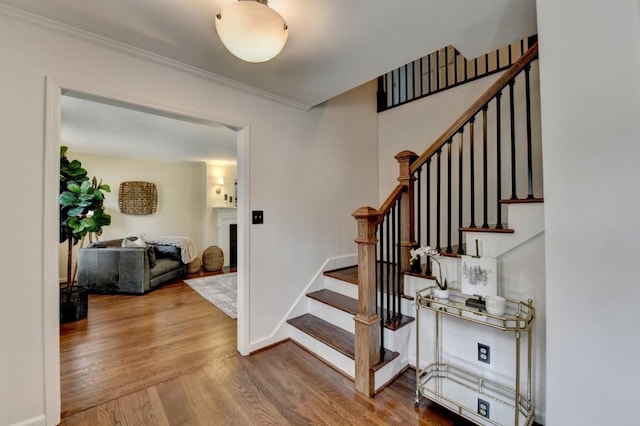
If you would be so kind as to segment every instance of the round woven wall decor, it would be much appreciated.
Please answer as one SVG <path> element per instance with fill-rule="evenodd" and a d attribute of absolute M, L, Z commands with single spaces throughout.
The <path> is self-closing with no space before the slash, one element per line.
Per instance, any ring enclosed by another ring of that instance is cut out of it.
<path fill-rule="evenodd" d="M 134 215 L 149 215 L 155 213 L 157 209 L 157 192 L 155 184 L 147 182 L 137 181 L 128 181 L 121 183 L 119 187 L 118 202 L 120 211 L 125 214 Z"/>

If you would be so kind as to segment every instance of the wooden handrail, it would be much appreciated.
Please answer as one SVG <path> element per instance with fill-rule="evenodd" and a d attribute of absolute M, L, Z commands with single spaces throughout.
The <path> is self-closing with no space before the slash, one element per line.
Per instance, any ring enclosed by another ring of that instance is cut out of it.
<path fill-rule="evenodd" d="M 447 143 L 447 141 L 453 138 L 465 124 L 481 110 L 489 101 L 524 69 L 527 64 L 534 60 L 538 52 L 538 43 L 536 42 L 527 52 L 514 63 L 512 67 L 508 70 L 485 91 L 456 121 L 412 164 L 410 170 L 413 175 L 425 162 Z"/>
<path fill-rule="evenodd" d="M 389 214 L 390 210 L 398 199 L 400 199 L 402 193 L 406 191 L 406 187 L 403 185 L 397 185 L 379 209 L 378 208 L 379 216 L 376 225 L 380 224 L 383 220 L 385 216 Z"/>

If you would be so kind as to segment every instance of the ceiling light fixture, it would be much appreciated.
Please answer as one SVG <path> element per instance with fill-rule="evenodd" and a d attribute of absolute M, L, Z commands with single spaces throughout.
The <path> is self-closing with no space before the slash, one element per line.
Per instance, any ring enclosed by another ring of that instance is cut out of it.
<path fill-rule="evenodd" d="M 274 10 L 268 7 L 268 0 L 238 0 L 238 1 L 226 4 L 216 16 L 215 24 L 217 33 L 225 47 L 235 56 L 245 61 L 255 63 L 265 62 L 273 58 L 283 49 L 288 37 L 288 28 L 283 18 Z"/>

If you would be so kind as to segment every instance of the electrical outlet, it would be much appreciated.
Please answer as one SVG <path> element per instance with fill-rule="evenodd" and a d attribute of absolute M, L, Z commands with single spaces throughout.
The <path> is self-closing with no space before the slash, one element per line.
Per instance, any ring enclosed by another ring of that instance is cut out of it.
<path fill-rule="evenodd" d="M 477 413 L 482 416 L 488 419 L 490 418 L 490 403 L 480 398 L 478 398 L 477 403 Z"/>
<path fill-rule="evenodd" d="M 483 362 L 487 364 L 490 364 L 490 347 L 487 345 L 480 343 L 478 343 L 478 354 L 477 352 L 478 361 Z"/>

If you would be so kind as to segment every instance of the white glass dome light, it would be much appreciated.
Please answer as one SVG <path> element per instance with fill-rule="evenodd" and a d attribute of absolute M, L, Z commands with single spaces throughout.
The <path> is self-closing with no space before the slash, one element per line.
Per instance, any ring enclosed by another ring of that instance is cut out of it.
<path fill-rule="evenodd" d="M 276 11 L 268 7 L 267 0 L 240 0 L 225 5 L 217 15 L 215 22 L 216 30 L 224 46 L 235 56 L 245 61 L 255 63 L 265 62 L 275 57 L 283 49 L 288 37 L 288 29 L 285 21 Z"/>

